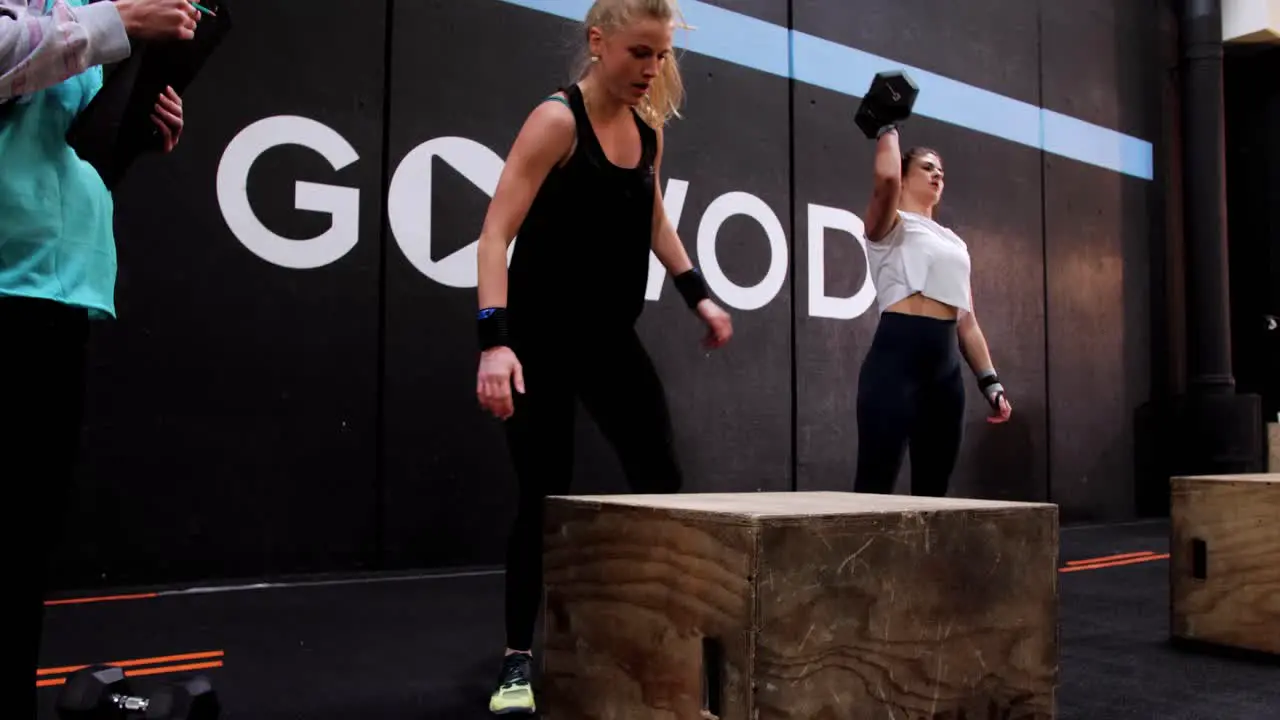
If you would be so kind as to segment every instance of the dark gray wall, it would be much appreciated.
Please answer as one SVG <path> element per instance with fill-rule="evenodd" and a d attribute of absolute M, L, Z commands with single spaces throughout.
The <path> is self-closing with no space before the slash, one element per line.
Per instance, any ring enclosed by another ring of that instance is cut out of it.
<path fill-rule="evenodd" d="M 424 248 L 429 226 L 431 257 L 438 263 L 461 261 L 474 282 L 474 247 L 489 196 L 441 160 L 420 166 L 405 159 L 418 147 L 444 137 L 465 138 L 497 171 L 527 114 L 539 99 L 570 80 L 576 28 L 559 18 L 498 2 L 396 4 L 391 71 L 390 172 L 398 172 L 393 201 L 404 191 L 403 214 L 430 201 L 430 214 L 395 226 L 386 250 L 386 315 L 385 470 L 387 517 L 384 534 L 389 563 L 436 564 L 493 562 L 505 543 L 504 521 L 513 510 L 515 485 L 499 423 L 476 410 L 475 389 L 475 287 L 452 287 L 424 276 L 402 247 Z M 791 488 L 790 279 L 784 274 L 775 295 L 756 311 L 735 313 L 733 351 L 708 355 L 699 346 L 704 329 L 683 305 L 669 278 L 662 282 L 658 301 L 649 303 L 638 329 L 665 384 L 689 491 Z M 684 118 L 671 127 L 662 166 L 664 196 L 690 254 L 697 255 L 700 224 L 710 204 L 730 192 L 746 192 L 762 200 L 784 231 L 790 226 L 788 175 L 788 82 L 734 64 L 689 54 L 682 65 L 689 97 Z M 727 279 L 743 287 L 759 284 L 770 269 L 769 241 L 761 225 L 737 215 L 724 222 L 715 245 L 719 265 Z M 582 493 L 626 490 L 620 468 L 596 428 L 579 408 L 577 486 Z M 421 71 L 441 61 L 444 47 L 494 48 L 495 61 L 472 64 L 465 83 L 449 72 Z M 751 105 L 751 122 L 737 122 L 735 108 Z M 779 269 L 788 267 L 784 240 Z"/>
<path fill-rule="evenodd" d="M 1044 159 L 1046 302 L 1052 495 L 1066 517 L 1112 519 L 1133 513 L 1134 413 L 1150 396 L 1150 245 L 1157 232 L 1158 187 L 1154 183 L 1047 154 Z M 1106 0 L 1085 0 L 1068 4 L 1042 0 L 1041 60 L 1043 107 L 1139 137 L 1152 139 L 1159 133 L 1158 50 L 1154 2 L 1113 3 Z"/>
<path fill-rule="evenodd" d="M 55 569 L 57 583 L 74 585 L 360 568 L 375 561 L 379 322 L 379 194 L 384 28 L 382 2 L 362 4 L 368 12 L 349 13 L 350 2 L 320 0 L 304 15 L 285 2 L 235 2 L 236 29 L 184 98 L 187 126 L 178 152 L 146 158 L 137 165 L 115 198 L 120 269 L 117 293 L 119 321 L 98 324 L 93 333 L 79 493 L 67 516 L 66 549 Z M 265 118 L 295 113 L 323 122 L 358 154 L 358 160 L 336 171 L 317 153 L 292 144 L 267 151 L 240 182 L 259 221 L 284 245 L 325 232 L 333 222 L 326 214 L 294 210 L 295 183 L 304 181 L 359 189 L 357 244 L 338 261 L 310 270 L 288 270 L 259 258 L 233 235 L 220 207 L 216 182 L 228 145 L 249 126 Z M 332 63 L 332 47 L 365 46 L 342 64 Z"/>
<path fill-rule="evenodd" d="M 924 117 L 914 117 L 900 132 L 903 149 L 918 144 L 936 149 L 942 157 L 948 184 L 937 217 L 966 240 L 972 254 L 975 309 L 1015 409 L 1010 424 L 992 427 L 985 420 L 985 405 L 966 371 L 967 406 L 964 443 L 953 483 L 953 495 L 1043 500 L 1047 494 L 1043 280 L 1040 150 Z M 967 4 L 956 25 L 941 21 L 925 2 L 881 3 L 870 12 L 847 4 L 795 1 L 794 29 L 924 68 L 947 68 L 949 76 L 975 85 L 986 79 L 991 90 L 1032 103 L 1038 93 L 1036 6 L 990 0 Z M 853 320 L 810 316 L 807 308 L 797 313 L 798 481 L 800 489 L 851 489 L 858 450 L 856 412 L 858 374 L 876 328 L 875 304 Z M 797 217 L 806 202 L 847 210 L 863 217 L 870 198 L 874 145 L 851 124 L 860 99 L 803 84 L 796 84 L 795 167 Z M 827 294 L 848 297 L 860 289 L 867 273 L 863 252 L 847 233 L 827 231 L 824 266 Z M 796 238 L 798 258 L 809 257 L 808 223 L 802 223 Z M 801 288 L 812 282 L 807 262 L 797 262 L 796 273 Z M 898 487 L 904 491 L 911 467 L 906 461 Z"/>
<path fill-rule="evenodd" d="M 186 97 L 187 131 L 177 154 L 143 162 L 118 196 L 121 318 L 95 329 L 81 486 L 55 583 L 63 587 L 335 570 L 499 563 L 516 489 L 499 426 L 475 405 L 474 244 L 498 170 L 524 118 L 541 98 L 566 82 L 580 32 L 573 21 L 501 0 L 438 3 L 317 1 L 302 15 L 280 0 L 236 4 L 238 27 Z M 810 217 L 865 215 L 874 146 L 852 124 L 857 95 L 787 78 L 786 27 L 1009 97 L 1165 145 L 1168 85 L 1159 83 L 1169 27 L 1146 22 L 1157 0 L 1116 9 L 1100 0 L 1071 6 L 986 0 L 950 8 L 919 0 L 849 4 L 830 0 L 719 0 L 690 8 L 694 43 L 711 43 L 765 69 L 689 51 L 682 59 L 689 95 L 684 117 L 668 129 L 663 185 L 690 256 L 706 268 L 699 235 L 708 207 L 734 197 L 760 205 L 783 235 L 776 258 L 763 225 L 744 215 L 730 216 L 714 241 L 723 277 L 741 288 L 769 283 L 771 261 L 784 271 L 758 301 L 712 286 L 736 320 L 730 348 L 708 356 L 697 346 L 702 332 L 666 277 L 638 326 L 665 382 L 691 491 L 848 489 L 858 453 L 855 407 L 858 372 L 876 325 L 875 308 L 841 319 L 811 303 Z M 1163 155 L 1152 182 L 921 115 L 903 129 L 903 143 L 933 146 L 943 155 L 949 182 L 939 217 L 971 245 L 977 312 L 1016 409 L 1011 424 L 991 427 L 970 378 L 965 440 L 953 494 L 1062 502 L 1065 520 L 1132 515 L 1133 410 L 1151 394 L 1152 242 L 1167 235 Z M 850 297 L 867 277 L 862 250 L 851 233 L 829 228 L 820 269 L 827 296 Z M 624 491 L 617 463 L 589 420 L 579 423 L 576 491 Z M 781 42 L 771 56 L 715 35 L 717 7 L 742 15 L 749 31 Z M 227 173 L 230 162 L 253 160 L 242 144 L 269 118 L 266 137 L 285 142 L 256 158 L 243 184 Z M 327 139 L 352 153 L 337 170 L 311 144 Z M 242 225 L 253 216 L 280 239 L 258 244 Z M 227 205 L 241 186 L 252 215 Z"/>

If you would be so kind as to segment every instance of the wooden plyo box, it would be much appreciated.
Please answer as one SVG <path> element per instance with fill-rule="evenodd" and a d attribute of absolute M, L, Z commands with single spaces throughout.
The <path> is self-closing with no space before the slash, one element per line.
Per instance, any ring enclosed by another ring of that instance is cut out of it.
<path fill-rule="evenodd" d="M 824 492 L 775 493 L 640 495 L 548 498 L 546 519 L 544 641 L 540 706 L 549 720 L 727 720 L 1054 719 L 1058 663 L 1058 513 L 1055 505 L 974 500 Z"/>
<path fill-rule="evenodd" d="M 1171 621 L 1173 638 L 1251 651 L 1280 654 L 1280 474 L 1265 474 L 1177 477 L 1171 479 Z"/>

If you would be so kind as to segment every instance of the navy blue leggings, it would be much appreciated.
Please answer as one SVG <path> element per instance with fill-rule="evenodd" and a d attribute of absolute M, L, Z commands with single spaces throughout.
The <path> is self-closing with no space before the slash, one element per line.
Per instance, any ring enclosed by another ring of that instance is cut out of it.
<path fill-rule="evenodd" d="M 874 339 L 860 371 L 857 402 L 858 452 L 854 492 L 891 494 L 908 444 L 910 449 L 911 494 L 922 496 L 945 496 L 961 444 L 965 397 L 956 321 L 886 312 L 881 315 Z"/>

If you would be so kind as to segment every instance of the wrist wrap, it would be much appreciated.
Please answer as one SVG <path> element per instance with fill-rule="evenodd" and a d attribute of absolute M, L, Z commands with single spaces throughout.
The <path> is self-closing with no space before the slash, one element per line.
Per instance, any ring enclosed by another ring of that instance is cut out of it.
<path fill-rule="evenodd" d="M 978 386 L 991 406 L 998 409 L 1000 396 L 1004 394 L 1005 390 L 1001 383 L 997 374 L 994 369 L 988 369 L 978 374 L 977 379 Z"/>
<path fill-rule="evenodd" d="M 682 296 L 687 306 L 692 310 L 700 301 L 709 297 L 708 291 L 704 280 L 699 270 L 695 267 L 678 275 L 673 278 L 674 285 Z"/>
<path fill-rule="evenodd" d="M 480 351 L 484 351 L 494 347 L 503 346 L 509 346 L 507 312 L 506 308 L 500 307 L 483 308 L 478 314 L 477 319 Z"/>

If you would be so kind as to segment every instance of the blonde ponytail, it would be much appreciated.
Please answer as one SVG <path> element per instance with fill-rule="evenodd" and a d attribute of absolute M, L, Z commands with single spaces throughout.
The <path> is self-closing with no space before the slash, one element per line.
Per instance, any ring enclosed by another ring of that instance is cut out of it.
<path fill-rule="evenodd" d="M 595 0 L 585 19 L 585 28 L 598 27 L 609 30 L 624 25 L 637 17 L 649 17 L 664 21 L 674 21 L 678 29 L 693 29 L 684 22 L 676 0 Z M 677 58 L 674 52 L 664 60 L 659 75 L 649 87 L 649 91 L 636 109 L 641 118 L 650 126 L 656 129 L 662 128 L 673 118 L 682 117 L 679 112 L 685 97 L 685 89 Z M 585 53 L 578 75 L 579 80 L 590 71 L 591 63 L 589 48 Z"/>

